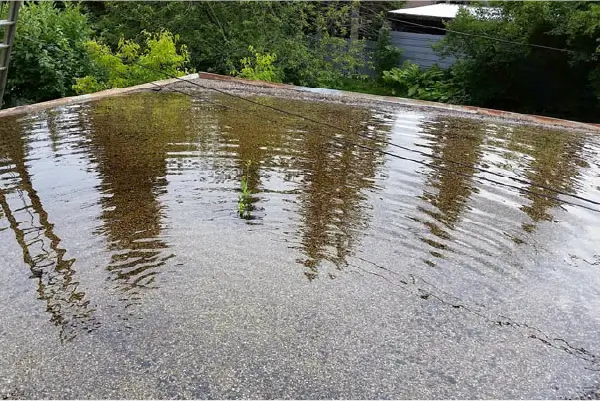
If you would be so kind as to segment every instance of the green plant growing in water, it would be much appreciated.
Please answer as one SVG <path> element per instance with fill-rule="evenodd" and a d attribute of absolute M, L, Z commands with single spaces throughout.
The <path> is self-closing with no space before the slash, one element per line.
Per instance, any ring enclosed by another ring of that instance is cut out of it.
<path fill-rule="evenodd" d="M 252 161 L 248 160 L 245 164 L 245 172 L 241 180 L 241 192 L 238 198 L 238 213 L 239 217 L 247 220 L 251 218 L 250 213 L 252 209 L 251 196 L 251 191 L 249 187 L 248 174 Z"/>

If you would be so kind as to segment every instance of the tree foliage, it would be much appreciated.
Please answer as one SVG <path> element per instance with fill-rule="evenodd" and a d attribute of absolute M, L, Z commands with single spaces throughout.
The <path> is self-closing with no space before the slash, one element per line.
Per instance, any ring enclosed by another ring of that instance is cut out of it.
<path fill-rule="evenodd" d="M 72 95 L 72 87 L 75 77 L 82 76 L 89 72 L 90 62 L 86 48 L 86 44 L 90 39 L 91 30 L 86 16 L 80 12 L 80 7 L 67 2 L 62 10 L 53 8 L 52 2 L 31 3 L 21 7 L 14 46 L 12 51 L 5 97 L 6 104 L 10 105 L 42 101 Z"/>
<path fill-rule="evenodd" d="M 470 104 L 528 113 L 536 113 L 572 119 L 599 121 L 599 3 L 582 1 L 555 1 L 523 2 L 511 1 L 495 4 L 501 13 L 493 17 L 483 8 L 477 16 L 462 10 L 456 19 L 448 24 L 449 29 L 471 35 L 448 32 L 439 50 L 444 54 L 450 54 L 461 60 L 453 68 L 456 78 L 465 89 Z M 561 51 L 529 45 L 538 45 L 569 50 Z M 498 38 L 519 44 L 492 40 L 486 36 Z"/>
<path fill-rule="evenodd" d="M 92 66 L 92 74 L 77 79 L 73 89 L 78 93 L 89 93 L 116 87 L 126 87 L 168 78 L 172 76 L 182 76 L 188 72 L 185 67 L 189 61 L 189 56 L 185 45 L 177 46 L 178 37 L 166 31 L 157 34 L 143 33 L 146 39 L 143 47 L 131 40 L 120 39 L 116 53 L 111 52 L 109 47 L 96 41 L 90 41 L 85 45 L 91 58 Z"/>
<path fill-rule="evenodd" d="M 277 55 L 274 53 L 270 53 L 262 54 L 255 51 L 253 45 L 249 46 L 249 50 L 252 54 L 251 56 L 243 58 L 241 62 L 243 66 L 242 70 L 237 74 L 243 78 L 255 80 L 261 80 L 271 82 L 282 82 L 282 74 L 281 70 L 276 68 L 273 63 L 277 60 Z"/>
<path fill-rule="evenodd" d="M 458 98 L 460 90 L 455 87 L 448 73 L 441 69 L 436 65 L 428 69 L 421 70 L 417 64 L 406 61 L 401 68 L 393 68 L 383 73 L 383 80 L 391 86 L 393 94 L 398 96 L 430 101 L 443 102 L 449 102 Z"/>
<path fill-rule="evenodd" d="M 463 34 L 449 32 L 438 48 L 442 55 L 454 55 L 459 61 L 448 72 L 435 68 L 421 70 L 411 63 L 397 69 L 399 50 L 390 44 L 390 29 L 386 22 L 387 11 L 401 6 L 402 2 L 335 1 L 263 2 L 209 2 L 185 1 L 121 2 L 27 2 L 21 10 L 5 99 L 11 104 L 34 102 L 113 87 L 127 86 L 167 77 L 161 71 L 180 76 L 190 68 L 263 80 L 309 86 L 350 89 L 367 92 L 390 93 L 427 100 L 444 101 L 590 121 L 599 121 L 599 3 L 585 1 L 489 2 L 500 11 L 493 16 L 482 8 L 477 16 L 463 10 L 448 27 Z M 365 51 L 366 40 L 377 41 L 373 55 Z M 365 78 L 374 69 L 379 80 Z M 570 50 L 560 51 L 530 45 L 537 45 Z"/>
<path fill-rule="evenodd" d="M 322 2 L 159 2 L 106 2 L 102 7 L 91 6 L 90 12 L 97 28 L 97 32 L 111 47 L 116 48 L 121 37 L 131 38 L 139 43 L 143 40 L 140 31 L 156 32 L 165 29 L 177 34 L 188 46 L 192 66 L 198 70 L 227 74 L 233 74 L 245 68 L 243 60 L 250 61 L 248 48 L 252 45 L 255 53 L 250 56 L 257 62 L 256 55 L 276 54 L 272 66 L 283 81 L 306 86 L 333 86 L 345 78 L 355 76 L 368 67 L 369 61 L 363 55 L 365 40 L 350 40 L 351 16 L 353 3 L 340 1 Z M 361 31 L 366 33 L 382 22 L 383 11 L 367 12 L 367 4 L 359 8 L 364 16 Z"/>

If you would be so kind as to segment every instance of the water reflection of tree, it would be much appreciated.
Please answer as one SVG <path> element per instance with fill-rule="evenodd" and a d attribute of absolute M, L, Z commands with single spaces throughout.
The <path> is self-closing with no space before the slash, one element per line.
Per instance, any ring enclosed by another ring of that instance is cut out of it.
<path fill-rule="evenodd" d="M 387 130 L 373 118 L 368 110 L 339 105 L 307 104 L 302 112 L 320 121 L 327 121 L 334 125 L 348 128 L 348 133 L 338 132 L 323 126 L 307 125 L 307 131 L 301 144 L 303 152 L 299 162 L 304 175 L 301 185 L 300 210 L 302 225 L 300 229 L 301 242 L 306 258 L 302 262 L 308 269 L 305 273 L 310 280 L 317 277 L 321 262 L 325 260 L 333 264 L 337 270 L 345 266 L 360 233 L 368 224 L 368 208 L 365 191 L 373 187 L 377 166 L 384 159 L 380 153 L 346 145 L 341 141 L 331 140 L 336 137 L 378 149 L 383 149 L 382 141 L 387 140 Z"/>
<path fill-rule="evenodd" d="M 428 176 L 427 183 L 430 189 L 426 189 L 421 198 L 435 208 L 417 207 L 421 211 L 430 216 L 433 220 L 420 220 L 438 240 L 423 237 L 419 238 L 432 247 L 431 254 L 436 257 L 441 257 L 443 250 L 448 249 L 443 241 L 450 238 L 449 230 L 453 230 L 460 220 L 469 198 L 474 190 L 472 176 L 477 172 L 476 167 L 482 155 L 480 148 L 484 138 L 484 131 L 481 123 L 468 119 L 444 117 L 444 120 L 425 123 L 422 129 L 431 138 L 432 146 L 431 171 Z"/>
<path fill-rule="evenodd" d="M 107 236 L 112 254 L 108 270 L 121 293 L 122 299 L 129 306 L 140 303 L 143 291 L 155 287 L 160 268 L 171 255 L 164 251 L 169 247 L 161 237 L 164 208 L 157 198 L 166 191 L 166 160 L 167 144 L 186 132 L 186 111 L 189 107 L 189 99 L 181 96 L 158 96 L 151 94 L 109 99 L 94 104 L 87 118 L 90 124 L 89 149 L 97 165 L 96 169 L 101 181 L 100 188 L 103 226 L 98 231 Z"/>
<path fill-rule="evenodd" d="M 26 164 L 27 156 L 27 145 L 18 122 L 14 119 L 4 118 L 0 131 L 0 165 L 3 171 L 3 179 L 8 185 L 0 187 L 0 208 L 8 221 L 23 254 L 23 259 L 31 271 L 31 278 L 37 280 L 39 299 L 46 301 L 46 311 L 51 314 L 51 321 L 60 327 L 60 337 L 64 342 L 73 339 L 81 331 L 92 331 L 100 325 L 93 316 L 94 309 L 89 305 L 89 301 L 74 278 L 75 272 L 73 266 L 76 260 L 72 258 L 67 258 L 67 250 L 60 246 L 61 240 L 54 231 L 54 225 L 49 221 L 49 217 L 34 187 Z"/>
<path fill-rule="evenodd" d="M 232 145 L 230 149 L 234 155 L 236 173 L 238 180 L 247 179 L 248 188 L 251 194 L 261 193 L 261 171 L 266 167 L 272 167 L 272 159 L 276 154 L 279 156 L 288 149 L 285 144 L 289 134 L 288 130 L 291 120 L 268 110 L 261 106 L 255 105 L 243 104 L 239 101 L 218 97 L 219 100 L 238 109 L 221 107 L 215 110 L 222 144 Z M 252 220 L 261 220 L 262 216 L 257 209 L 259 198 L 255 195 L 251 195 L 250 200 L 253 209 L 249 215 Z M 273 99 L 258 99 L 260 102 L 275 106 Z M 280 120 L 282 124 L 277 124 L 273 120 Z M 270 119 L 265 121 L 266 115 Z M 273 151 L 278 148 L 278 152 Z"/>
<path fill-rule="evenodd" d="M 523 195 L 530 203 L 520 208 L 530 217 L 531 222 L 521 224 L 526 232 L 533 232 L 537 223 L 541 221 L 552 221 L 550 209 L 560 206 L 561 202 L 558 198 L 558 194 L 542 187 L 552 188 L 567 193 L 574 193 L 574 184 L 579 174 L 579 167 L 585 166 L 586 162 L 581 157 L 584 136 L 575 135 L 562 131 L 546 129 L 538 127 L 536 129 L 528 128 L 518 128 L 513 131 L 510 141 L 510 149 L 528 155 L 530 161 L 527 168 L 526 175 L 531 184 L 527 188 Z M 536 193 L 544 195 L 539 197 Z"/>
<path fill-rule="evenodd" d="M 299 229 L 301 248 L 307 258 L 299 261 L 308 268 L 305 274 L 311 279 L 317 277 L 321 263 L 326 260 L 339 269 L 343 268 L 360 232 L 367 224 L 367 208 L 363 191 L 372 187 L 378 162 L 383 160 L 381 153 L 367 151 L 351 146 L 341 146 L 341 142 L 332 139 L 338 137 L 382 150 L 383 146 L 379 141 L 386 140 L 387 132 L 371 115 L 369 111 L 346 106 L 284 99 L 255 98 L 260 102 L 288 110 L 339 126 L 348 128 L 348 133 L 343 133 L 292 117 L 267 110 L 259 106 L 250 106 L 244 103 L 228 101 L 227 104 L 247 111 L 243 113 L 229 109 L 220 109 L 217 113 L 222 136 L 220 141 L 236 146 L 228 147 L 235 155 L 235 164 L 240 177 L 248 170 L 251 192 L 261 192 L 261 170 L 265 168 L 277 168 L 284 172 L 284 181 L 296 181 L 300 179 L 299 198 L 301 225 Z M 358 136 L 359 132 L 372 138 L 362 138 Z M 246 170 L 245 164 L 251 161 L 251 168 Z"/>

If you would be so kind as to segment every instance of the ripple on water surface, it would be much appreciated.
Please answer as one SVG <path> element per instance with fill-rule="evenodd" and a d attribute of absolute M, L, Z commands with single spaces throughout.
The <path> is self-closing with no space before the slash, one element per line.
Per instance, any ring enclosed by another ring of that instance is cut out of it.
<path fill-rule="evenodd" d="M 149 333 L 168 320 L 187 327 L 190 323 L 175 317 L 202 316 L 217 331 L 224 327 L 250 335 L 285 324 L 298 308 L 316 314 L 308 326 L 321 322 L 337 308 L 347 308 L 351 321 L 367 323 L 344 337 L 377 345 L 380 337 L 367 338 L 366 327 L 405 308 L 434 308 L 436 316 L 465 316 L 474 326 L 454 328 L 456 335 L 477 340 L 480 330 L 507 330 L 537 349 L 540 359 L 553 350 L 585 362 L 585 369 L 599 369 L 599 135 L 425 113 L 262 97 L 254 99 L 343 128 L 345 132 L 221 96 L 192 98 L 173 94 L 138 94 L 54 109 L 19 117 L 4 117 L 0 122 L 0 272 L 3 289 L 0 307 L 8 323 L 26 330 L 45 329 L 44 338 L 64 344 L 89 337 L 127 343 L 118 333 Z M 377 397 L 482 395 L 466 385 L 455 392 L 405 392 L 388 383 Z M 18 347 L 25 339 L 6 328 L 0 330 L 4 346 Z M 391 373 L 370 359 L 379 377 L 403 380 L 403 373 Z M 427 330 L 422 316 L 406 324 L 414 330 Z M 340 395 L 370 396 L 366 393 L 344 393 L 354 385 L 340 383 Z M 326 371 L 346 366 L 334 349 L 335 367 L 322 366 Z M 284 345 L 305 328 L 293 334 L 274 335 Z M 315 365 L 301 358 L 301 377 Z M 268 397 L 257 381 L 246 385 L 263 390 L 248 395 Z M 223 316 L 232 310 L 240 314 L 234 324 Z M 214 397 L 237 396 L 215 387 Z M 427 348 L 426 341 L 415 338 L 415 349 Z M 257 310 L 274 312 L 266 317 L 251 314 Z M 333 394 L 315 387 L 314 396 Z M 527 365 L 517 351 L 512 360 Z M 262 344 L 264 353 L 277 346 Z M 366 313 L 374 307 L 381 316 Z"/>

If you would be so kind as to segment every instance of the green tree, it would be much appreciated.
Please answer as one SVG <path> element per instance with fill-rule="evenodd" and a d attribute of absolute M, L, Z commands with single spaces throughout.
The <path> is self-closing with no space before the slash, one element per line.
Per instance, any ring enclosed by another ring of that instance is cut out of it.
<path fill-rule="evenodd" d="M 441 54 L 451 54 L 461 60 L 453 68 L 454 76 L 468 94 L 467 101 L 475 105 L 589 121 L 599 121 L 599 3 L 580 1 L 563 2 L 549 1 L 527 2 L 508 1 L 495 3 L 498 13 L 492 15 L 489 9 L 481 8 L 476 15 L 463 10 L 447 27 L 452 30 L 465 33 L 470 35 L 448 32 L 440 48 Z M 559 51 L 530 45 L 537 45 L 569 50 Z M 486 36 L 513 42 L 509 43 L 491 39 Z"/>
<path fill-rule="evenodd" d="M 597 98 L 599 99 L 599 83 L 600 73 L 599 66 L 600 16 L 600 4 L 597 2 L 578 2 L 582 4 L 552 4 L 551 10 L 548 10 L 550 19 L 554 20 L 555 27 L 552 33 L 557 36 L 564 36 L 567 47 L 568 46 L 575 51 L 571 53 L 571 61 L 574 65 L 583 64 L 585 69 L 589 70 L 588 78 L 590 83 L 590 88 L 596 91 Z M 568 9 L 562 12 L 561 8 Z"/>
<path fill-rule="evenodd" d="M 95 41 L 89 41 L 86 46 L 92 61 L 92 74 L 77 79 L 73 89 L 78 93 L 89 93 L 116 87 L 126 87 L 168 78 L 170 76 L 182 76 L 188 72 L 185 67 L 189 61 L 189 56 L 185 45 L 177 46 L 178 37 L 166 31 L 157 34 L 143 33 L 146 38 L 144 48 L 133 41 L 121 39 L 119 42 L 117 52 L 113 54 L 109 47 Z"/>
<path fill-rule="evenodd" d="M 89 73 L 90 62 L 85 45 L 90 39 L 91 30 L 86 16 L 80 12 L 79 6 L 67 2 L 62 9 L 53 8 L 52 2 L 28 2 L 21 8 L 14 45 L 11 56 L 9 73 L 4 101 L 9 105 L 37 102 L 72 95 L 74 79 Z"/>
<path fill-rule="evenodd" d="M 160 2 L 106 2 L 102 7 L 89 5 L 90 18 L 95 22 L 97 32 L 112 49 L 116 49 L 121 37 L 143 43 L 144 37 L 139 33 L 144 30 L 154 33 L 166 29 L 180 36 L 182 42 L 188 46 L 192 66 L 198 70 L 234 75 L 245 67 L 242 61 L 249 56 L 248 46 L 253 46 L 255 54 L 251 56 L 271 54 L 278 55 L 271 65 L 280 73 L 282 81 L 309 86 L 320 86 L 338 84 L 342 78 L 356 76 L 359 70 L 368 66 L 368 60 L 361 56 L 364 44 L 361 40 L 348 44 L 346 39 L 350 36 L 351 3 L 334 1 L 326 2 Z M 368 23 L 375 24 L 373 15 Z"/>
<path fill-rule="evenodd" d="M 241 62 L 244 66 L 238 75 L 243 78 L 273 82 L 282 82 L 282 71 L 276 68 L 273 64 L 277 59 L 277 55 L 274 53 L 270 53 L 262 54 L 255 51 L 253 46 L 249 46 L 249 52 L 251 52 L 252 56 L 243 58 Z"/>
<path fill-rule="evenodd" d="M 380 36 L 380 29 L 384 26 L 389 25 L 388 20 L 388 15 L 389 11 L 402 8 L 406 1 L 359 1 L 359 10 L 360 28 L 359 26 L 360 37 L 373 41 L 377 41 Z"/>

